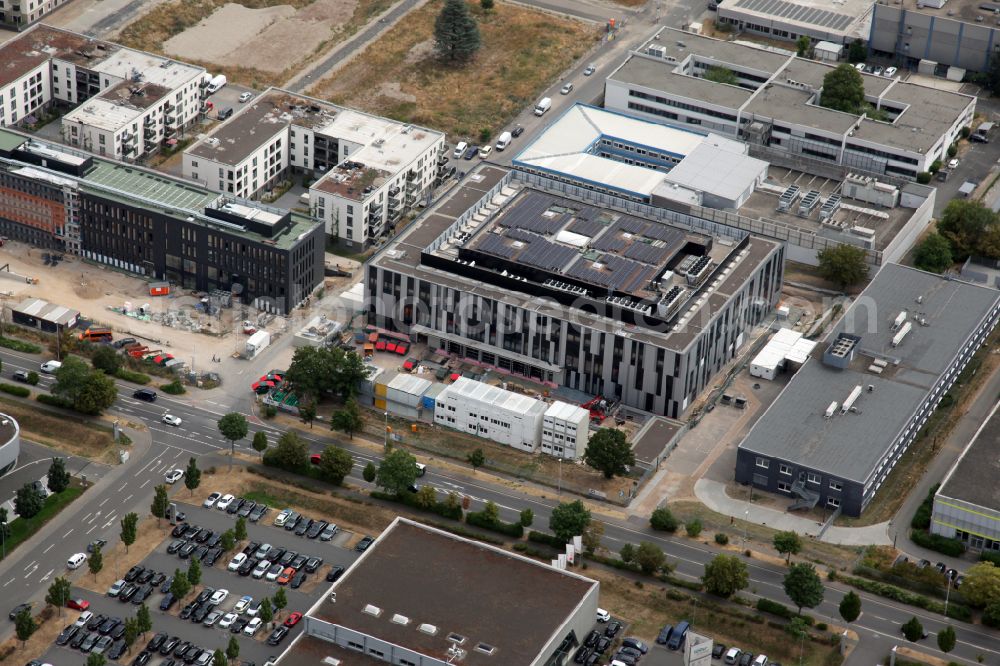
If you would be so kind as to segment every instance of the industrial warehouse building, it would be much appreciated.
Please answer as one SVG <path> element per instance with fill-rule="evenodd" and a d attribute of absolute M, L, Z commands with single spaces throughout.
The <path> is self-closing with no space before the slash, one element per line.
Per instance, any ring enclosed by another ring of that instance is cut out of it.
<path fill-rule="evenodd" d="M 1000 441 L 1000 411 L 996 405 L 992 412 L 945 477 L 934 498 L 930 530 L 936 534 L 961 540 L 971 549 L 977 551 L 1000 551 L 1000 486 L 997 482 L 998 468 L 997 446 Z"/>
<path fill-rule="evenodd" d="M 784 271 L 782 244 L 693 216 L 578 188 L 573 197 L 553 193 L 566 184 L 483 164 L 373 256 L 365 269 L 365 307 L 370 325 L 403 334 L 442 353 L 555 387 L 564 386 L 650 412 L 676 417 L 681 414 L 746 341 L 748 331 L 763 320 L 776 304 Z"/>
<path fill-rule="evenodd" d="M 11 306 L 11 316 L 13 323 L 48 333 L 60 333 L 77 326 L 80 314 L 78 310 L 50 303 L 38 298 L 29 297 L 17 304 Z"/>
<path fill-rule="evenodd" d="M 445 136 L 440 132 L 372 115 L 280 89 L 270 88 L 245 105 L 241 110 L 186 150 L 183 157 L 183 175 L 214 190 L 250 199 L 297 172 L 316 178 L 310 186 L 309 206 L 314 217 L 323 221 L 328 234 L 347 247 L 360 251 L 391 231 L 405 213 L 426 199 L 448 159 L 442 157 Z"/>
<path fill-rule="evenodd" d="M 736 481 L 796 499 L 791 508 L 811 508 L 818 505 L 859 517 L 968 362 L 1000 320 L 1000 291 L 894 264 L 884 266 L 749 432 L 737 451 Z"/>
<path fill-rule="evenodd" d="M 322 224 L 298 214 L 224 196 L 153 171 L 126 165 L 47 143 L 7 129 L 0 129 L 0 205 L 0 232 L 13 239 L 61 250 L 114 268 L 156 280 L 167 280 L 186 289 L 231 291 L 244 303 L 285 314 L 305 299 L 323 279 L 325 242 Z"/>
<path fill-rule="evenodd" d="M 577 573 L 402 518 L 397 518 L 303 617 L 304 629 L 277 660 L 278 666 L 297 666 L 301 664 L 391 664 L 409 666 L 445 666 L 450 663 L 471 666 L 548 666 L 568 663 L 594 625 L 600 591 L 599 583 Z"/>
<path fill-rule="evenodd" d="M 849 168 L 872 174 L 913 180 L 938 160 L 948 161 L 947 150 L 974 117 L 975 97 L 874 75 L 864 74 L 865 100 L 886 115 L 884 122 L 864 115 L 831 110 L 818 105 L 824 77 L 835 66 L 749 45 L 722 41 L 665 27 L 647 44 L 635 52 L 606 79 L 605 108 L 653 120 L 733 137 L 751 145 L 751 156 L 763 152 Z M 710 68 L 724 68 L 736 76 L 737 85 L 717 83 L 704 77 Z"/>

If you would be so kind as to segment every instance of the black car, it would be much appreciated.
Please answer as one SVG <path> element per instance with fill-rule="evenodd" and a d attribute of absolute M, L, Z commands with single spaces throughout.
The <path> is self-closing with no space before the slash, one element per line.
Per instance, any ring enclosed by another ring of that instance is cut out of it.
<path fill-rule="evenodd" d="M 215 534 L 207 541 L 203 544 L 207 546 L 211 549 L 217 547 L 220 543 L 222 538 L 222 534 Z"/>
<path fill-rule="evenodd" d="M 291 562 L 288 566 L 290 566 L 298 570 L 302 569 L 307 561 L 307 556 L 303 555 L 297 555 Z"/>
<path fill-rule="evenodd" d="M 178 550 L 178 556 L 182 559 L 188 559 L 192 554 L 199 546 L 193 541 L 189 541 L 183 546 Z"/>
<path fill-rule="evenodd" d="M 172 593 L 168 592 L 164 596 L 160 603 L 159 607 L 161 611 L 168 611 L 176 603 L 176 599 Z"/>
<path fill-rule="evenodd" d="M 637 638 L 633 637 L 625 637 L 622 641 L 623 646 L 636 650 L 642 654 L 646 654 L 648 651 L 648 646 L 644 642 Z"/>
<path fill-rule="evenodd" d="M 282 625 L 274 629 L 274 630 L 267 639 L 267 644 L 273 646 L 279 645 L 289 632 L 289 628 Z"/>
<path fill-rule="evenodd" d="M 658 644 L 665 645 L 669 639 L 672 629 L 672 625 L 665 625 L 660 631 L 657 636 L 656 641 Z"/>
<path fill-rule="evenodd" d="M 129 345 L 137 344 L 137 339 L 130 337 L 121 339 L 117 340 L 111 343 L 111 346 L 116 349 L 120 349 Z"/>
<path fill-rule="evenodd" d="M 157 398 L 157 393 L 153 390 L 146 388 L 136 390 L 133 394 L 133 398 L 144 401 L 149 402 L 155 402 Z"/>
<path fill-rule="evenodd" d="M 219 558 L 223 553 L 223 549 L 220 547 L 214 547 L 208 551 L 203 560 L 207 566 L 213 566 L 217 562 Z"/>
<path fill-rule="evenodd" d="M 79 629 L 76 625 L 69 625 L 61 632 L 55 641 L 56 645 L 62 646 L 67 644 L 72 639 Z"/>
<path fill-rule="evenodd" d="M 177 644 L 173 650 L 173 657 L 177 657 L 179 658 L 190 648 L 192 644 L 188 641 L 184 641 Z"/>
<path fill-rule="evenodd" d="M 753 654 L 749 652 L 742 652 L 738 661 L 738 666 L 750 666 L 754 658 Z"/>
<path fill-rule="evenodd" d="M 166 552 L 172 555 L 177 553 L 182 547 L 188 543 L 188 542 L 178 539 L 176 539 L 168 545 Z"/>
<path fill-rule="evenodd" d="M 267 559 L 274 563 L 278 563 L 283 558 L 287 551 L 283 548 L 279 547 L 276 547 L 267 554 Z"/>
<path fill-rule="evenodd" d="M 304 568 L 309 573 L 315 573 L 322 564 L 323 563 L 323 559 L 319 557 L 310 557 L 306 562 Z"/>
<path fill-rule="evenodd" d="M 215 589 L 210 587 L 205 587 L 198 595 L 195 600 L 196 603 L 200 604 L 206 601 L 215 593 Z"/>
<path fill-rule="evenodd" d="M 152 655 L 148 651 L 143 651 L 138 654 L 132 662 L 131 666 L 144 666 L 149 663 Z"/>
<path fill-rule="evenodd" d="M 90 619 L 85 626 L 88 631 L 96 631 L 108 618 L 108 616 L 102 614 L 98 614 Z"/>
<path fill-rule="evenodd" d="M 712 653 L 712 659 L 721 659 L 727 650 L 727 646 L 723 644 L 719 643 L 714 643 Z"/>
<path fill-rule="evenodd" d="M 196 535 L 200 533 L 201 529 L 198 525 L 188 525 L 183 533 L 182 537 L 188 540 L 193 539 Z"/>
<path fill-rule="evenodd" d="M 479 146 L 474 145 L 470 145 L 466 150 L 463 156 L 463 159 L 468 160 L 472 160 L 478 154 L 479 150 Z"/>
<path fill-rule="evenodd" d="M 167 576 L 162 572 L 158 572 L 147 582 L 155 588 L 158 588 L 166 580 Z"/>
<path fill-rule="evenodd" d="M 152 594 L 153 588 L 150 584 L 146 584 L 139 588 L 131 601 L 131 604 L 138 605 L 144 602 Z"/>
<path fill-rule="evenodd" d="M 292 515 L 287 521 L 284 526 L 285 531 L 291 531 L 295 529 L 299 523 L 307 519 L 303 516 L 299 515 Z"/>
<path fill-rule="evenodd" d="M 229 629 L 231 633 L 239 635 L 242 634 L 243 630 L 247 625 L 249 621 L 244 618 L 238 618 L 230 625 Z"/>
<path fill-rule="evenodd" d="M 605 636 L 600 636 L 594 648 L 596 653 L 603 655 L 611 645 L 611 640 Z"/>
<path fill-rule="evenodd" d="M 122 622 L 121 618 L 113 617 L 105 620 L 98 628 L 98 632 L 102 635 L 106 635 L 110 633 L 118 624 Z"/>
<path fill-rule="evenodd" d="M 129 570 L 124 577 L 125 582 L 132 582 L 145 571 L 144 567 L 136 565 Z"/>
<path fill-rule="evenodd" d="M 170 591 L 174 579 L 173 575 L 165 579 L 161 585 L 159 589 L 160 592 L 165 594 Z"/>
<path fill-rule="evenodd" d="M 326 578 L 326 582 L 334 582 L 339 579 L 345 570 L 345 567 L 340 565 L 333 565 L 329 572 L 327 573 Z"/>
<path fill-rule="evenodd" d="M 140 584 L 144 584 L 149 583 L 156 574 L 156 571 L 151 569 L 146 569 L 142 574 L 137 577 L 135 582 Z"/>
<path fill-rule="evenodd" d="M 214 535 L 213 531 L 206 528 L 202 528 L 194 538 L 197 543 L 203 544 L 209 540 Z"/>
<path fill-rule="evenodd" d="M 121 658 L 127 647 L 126 642 L 122 639 L 117 639 L 112 645 L 106 653 L 106 657 L 111 661 L 115 661 Z"/>
<path fill-rule="evenodd" d="M 172 537 L 179 538 L 186 532 L 187 526 L 183 524 L 178 524 L 172 529 L 171 534 Z"/>
<path fill-rule="evenodd" d="M 304 583 L 307 578 L 307 574 L 303 571 L 298 571 L 293 577 L 290 582 L 290 587 L 293 589 L 297 589 Z"/>
<path fill-rule="evenodd" d="M 259 562 L 253 558 L 249 558 L 242 563 L 237 570 L 238 575 L 244 577 L 250 575 L 256 567 Z"/>
<path fill-rule="evenodd" d="M 294 551 L 288 550 L 283 555 L 278 561 L 283 567 L 288 567 L 291 563 L 298 555 L 298 553 Z"/>
<path fill-rule="evenodd" d="M 262 504 L 257 506 L 250 512 L 249 517 L 249 521 L 256 523 L 269 511 L 269 507 Z"/>
<path fill-rule="evenodd" d="M 226 510 L 226 514 L 236 514 L 240 509 L 248 501 L 241 498 L 235 498 L 229 505 Z"/>
<path fill-rule="evenodd" d="M 304 518 L 298 522 L 294 532 L 298 536 L 304 536 L 308 531 L 311 527 L 314 522 L 312 519 Z"/>
<path fill-rule="evenodd" d="M 513 138 L 519 137 L 524 131 L 523 126 L 518 125 L 510 131 Z"/>
<path fill-rule="evenodd" d="M 163 643 L 159 649 L 160 654 L 164 656 L 170 655 L 172 651 L 176 648 L 181 641 L 180 637 L 173 636 L 169 636 Z"/>
<path fill-rule="evenodd" d="M 199 604 L 195 602 L 191 602 L 184 607 L 181 611 L 179 615 L 179 619 L 185 620 L 189 619 L 194 612 L 198 608 Z"/>
<path fill-rule="evenodd" d="M 325 542 L 330 540 L 336 535 L 339 530 L 338 526 L 335 524 L 328 524 L 322 531 L 319 537 L 320 541 L 324 541 Z"/>
<path fill-rule="evenodd" d="M 247 518 L 255 509 L 257 505 L 255 501 L 247 500 L 243 504 L 239 509 L 238 514 L 241 517 Z"/>
<path fill-rule="evenodd" d="M 592 650 L 586 646 L 581 646 L 576 652 L 573 659 L 574 663 L 580 664 L 584 664 L 587 658 L 592 654 Z"/>
<path fill-rule="evenodd" d="M 161 647 L 168 637 L 167 634 L 161 632 L 154 635 L 154 637 L 150 640 L 145 649 L 146 651 L 155 652 L 159 651 Z"/>
<path fill-rule="evenodd" d="M 16 606 L 10 611 L 9 616 L 9 620 L 14 621 L 19 613 L 25 610 L 30 610 L 33 604 L 27 603 L 23 603 Z"/>
<path fill-rule="evenodd" d="M 81 651 L 86 653 L 91 651 L 98 640 L 101 636 L 98 632 L 94 631 L 87 634 L 84 640 L 81 644 L 79 648 Z"/>
<path fill-rule="evenodd" d="M 88 631 L 85 629 L 80 629 L 77 633 L 72 639 L 70 643 L 70 647 L 74 649 L 79 649 L 82 644 L 86 639 L 92 632 Z"/>
<path fill-rule="evenodd" d="M 609 638 L 615 638 L 620 631 L 622 627 L 621 623 L 613 620 L 614 621 L 609 622 L 604 632 L 605 636 Z"/>
<path fill-rule="evenodd" d="M 88 544 L 86 549 L 88 553 L 93 553 L 96 549 L 101 548 L 103 549 L 104 546 L 107 545 L 107 541 L 102 539 L 95 539 Z"/>
<path fill-rule="evenodd" d="M 113 630 L 108 634 L 112 639 L 117 640 L 123 638 L 125 631 L 125 622 L 120 622 L 122 623 L 117 624 Z"/>
<path fill-rule="evenodd" d="M 250 557 L 261 545 L 261 543 L 253 541 L 251 541 L 243 550 L 242 552 Z"/>
<path fill-rule="evenodd" d="M 200 561 L 203 561 L 210 549 L 207 545 L 201 545 L 196 548 L 196 550 L 192 553 L 191 557 Z"/>
<path fill-rule="evenodd" d="M 208 615 L 210 613 L 214 610 L 215 606 L 214 604 L 206 603 L 198 608 L 198 610 L 192 614 L 190 619 L 194 623 L 199 624 L 203 622 Z"/>
<path fill-rule="evenodd" d="M 355 547 L 355 552 L 365 552 L 374 542 L 374 538 L 369 536 L 365 536 L 362 540 L 359 541 Z"/>
<path fill-rule="evenodd" d="M 127 583 L 120 591 L 117 598 L 120 602 L 125 603 L 131 600 L 138 590 L 140 586 L 134 583 Z"/>
<path fill-rule="evenodd" d="M 325 528 L 328 524 L 328 521 L 319 520 L 314 522 L 309 528 L 306 533 L 306 537 L 310 539 L 316 539 Z"/>

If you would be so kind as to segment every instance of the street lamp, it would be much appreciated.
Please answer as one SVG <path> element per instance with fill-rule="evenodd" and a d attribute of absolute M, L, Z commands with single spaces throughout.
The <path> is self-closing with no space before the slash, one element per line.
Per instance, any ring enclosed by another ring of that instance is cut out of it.
<path fill-rule="evenodd" d="M 384 414 L 384 450 L 388 451 L 388 435 L 389 431 L 388 420 L 388 411 L 385 411 Z"/>
<path fill-rule="evenodd" d="M 7 520 L 0 522 L 0 547 L 2 547 L 2 557 L 1 559 L 5 559 L 6 555 L 5 550 L 5 541 L 6 531 L 8 524 Z"/>
<path fill-rule="evenodd" d="M 947 583 L 946 594 L 946 598 L 944 606 L 944 616 L 947 620 L 947 613 L 949 602 L 950 595 L 950 591 L 952 584 L 952 577 L 946 573 Z"/>
<path fill-rule="evenodd" d="M 753 486 L 751 483 L 750 487 L 750 491 L 747 504 L 745 511 L 744 533 L 743 538 L 743 544 L 744 548 L 746 548 L 748 536 L 748 528 L 750 508 L 752 501 Z"/>
<path fill-rule="evenodd" d="M 561 458 L 557 458 L 558 462 L 558 480 L 557 493 L 561 496 L 561 464 L 563 459 Z"/>

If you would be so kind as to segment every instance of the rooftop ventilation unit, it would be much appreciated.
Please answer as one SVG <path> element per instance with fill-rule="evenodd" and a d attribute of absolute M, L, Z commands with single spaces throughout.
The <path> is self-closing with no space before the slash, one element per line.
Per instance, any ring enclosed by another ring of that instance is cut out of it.
<path fill-rule="evenodd" d="M 857 385 L 852 390 L 848 397 L 844 401 L 841 407 L 841 414 L 845 414 L 853 408 L 855 403 L 862 393 L 863 389 L 862 385 Z"/>
<path fill-rule="evenodd" d="M 907 318 L 907 310 L 902 310 L 897 316 L 893 323 L 892 330 L 895 331 L 899 330 Z"/>
<path fill-rule="evenodd" d="M 647 54 L 655 57 L 664 58 L 666 54 L 666 49 L 661 45 L 652 44 L 647 49 Z"/>
<path fill-rule="evenodd" d="M 423 623 L 417 626 L 417 631 L 420 631 L 422 633 L 433 636 L 437 634 L 438 628 L 434 625 L 427 623 Z"/>
<path fill-rule="evenodd" d="M 829 419 L 836 413 L 838 407 L 838 403 L 833 400 L 826 410 L 824 414 L 824 418 Z"/>
<path fill-rule="evenodd" d="M 375 617 L 379 617 L 382 613 L 382 609 L 378 607 L 371 604 L 366 604 L 363 609 L 364 613 Z"/>
<path fill-rule="evenodd" d="M 797 214 L 801 217 L 806 217 L 811 214 L 812 210 L 819 204 L 820 198 L 820 192 L 817 190 L 809 190 L 803 198 L 799 205 Z"/>
<path fill-rule="evenodd" d="M 777 210 L 783 212 L 790 210 L 791 206 L 799 196 L 800 190 L 799 185 L 791 185 L 780 195 L 778 203 Z"/>
<path fill-rule="evenodd" d="M 709 256 L 705 255 L 698 258 L 687 272 L 686 277 L 688 284 L 692 286 L 699 284 L 708 276 L 710 267 L 712 262 Z"/>
<path fill-rule="evenodd" d="M 840 207 L 841 197 L 839 194 L 833 194 L 829 197 L 828 197 L 821 207 L 819 217 L 821 221 L 824 221 L 831 218 Z"/>
<path fill-rule="evenodd" d="M 408 625 L 410 621 L 409 617 L 399 614 L 394 614 L 390 621 L 395 624 L 402 625 Z"/>
<path fill-rule="evenodd" d="M 669 318 L 675 314 L 682 304 L 687 291 L 679 285 L 675 285 L 663 295 L 657 304 L 657 313 L 660 317 Z"/>
<path fill-rule="evenodd" d="M 911 322 L 905 322 L 893 338 L 891 343 L 894 348 L 899 346 L 904 339 L 911 330 L 912 326 Z"/>

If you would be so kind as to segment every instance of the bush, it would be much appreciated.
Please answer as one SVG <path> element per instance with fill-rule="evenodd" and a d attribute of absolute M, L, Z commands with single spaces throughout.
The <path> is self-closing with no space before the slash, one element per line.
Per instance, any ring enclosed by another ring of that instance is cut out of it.
<path fill-rule="evenodd" d="M 115 374 L 115 376 L 119 379 L 142 385 L 148 384 L 151 380 L 149 375 L 124 368 L 119 368 Z"/>
<path fill-rule="evenodd" d="M 941 484 L 934 484 L 929 491 L 927 495 L 921 503 L 915 513 L 911 521 L 911 528 L 919 530 L 927 530 L 930 526 L 934 497 Z"/>
<path fill-rule="evenodd" d="M 31 354 L 39 354 L 43 351 L 41 347 L 35 344 L 7 337 L 0 338 L 0 347 L 8 348 L 13 350 Z"/>
<path fill-rule="evenodd" d="M 1000 567 L 1000 553 L 984 551 L 980 553 L 980 561 L 987 561 L 992 563 L 996 566 Z"/>
<path fill-rule="evenodd" d="M 934 550 L 953 557 L 961 556 L 965 551 L 965 547 L 964 543 L 956 539 L 951 539 L 935 534 L 931 534 L 921 530 L 911 530 L 911 538 L 917 545 Z"/>
<path fill-rule="evenodd" d="M 528 532 L 528 540 L 531 541 L 548 545 L 561 551 L 565 548 L 565 542 L 553 535 L 533 530 Z"/>
<path fill-rule="evenodd" d="M 786 619 L 789 619 L 795 616 L 795 612 L 791 609 L 780 603 L 764 598 L 759 598 L 756 605 L 757 610 L 773 614 Z"/>
<path fill-rule="evenodd" d="M 27 383 L 35 387 L 39 382 L 40 378 L 39 374 L 35 371 L 29 371 L 27 378 Z"/>
<path fill-rule="evenodd" d="M 173 380 L 175 381 L 163 385 L 159 388 L 165 393 L 173 395 L 178 395 L 186 393 L 186 387 L 178 380 Z"/>
<path fill-rule="evenodd" d="M 399 495 L 378 491 L 371 491 L 370 496 L 374 498 L 388 501 L 397 502 L 416 509 L 426 510 L 446 518 L 460 521 L 462 518 L 462 510 L 460 505 L 450 505 L 446 502 L 438 501 L 433 505 L 429 506 L 422 504 L 417 501 L 417 494 L 408 492 L 403 493 Z"/>
<path fill-rule="evenodd" d="M 937 173 L 939 171 L 943 164 L 941 160 L 937 159 L 930 165 L 929 170 L 931 174 Z"/>
<path fill-rule="evenodd" d="M 262 416 L 266 419 L 273 419 L 277 414 L 277 407 L 268 404 L 263 406 L 262 412 Z"/>
<path fill-rule="evenodd" d="M 931 172 L 919 172 L 917 175 L 917 182 L 921 184 L 926 184 L 930 183 L 932 176 Z"/>
<path fill-rule="evenodd" d="M 679 525 L 678 521 L 666 507 L 661 507 L 653 511 L 650 518 L 650 526 L 655 530 L 666 531 L 671 533 L 676 531 Z"/>
<path fill-rule="evenodd" d="M 968 138 L 972 132 L 971 127 L 967 126 L 961 128 L 960 133 L 961 138 Z"/>
<path fill-rule="evenodd" d="M 729 542 L 729 538 L 727 534 L 723 533 L 716 533 L 714 537 L 715 542 L 720 545 L 727 545 Z"/>
<path fill-rule="evenodd" d="M 72 402 L 63 398 L 44 393 L 41 393 L 36 396 L 37 401 L 47 405 L 69 409 L 73 408 Z"/>
<path fill-rule="evenodd" d="M 958 154 L 958 148 L 956 144 L 951 144 L 948 149 L 947 152 L 948 157 L 953 158 Z"/>
<path fill-rule="evenodd" d="M 690 521 L 685 524 L 685 529 L 688 536 L 693 538 L 697 538 L 700 534 L 702 530 L 702 524 L 700 520 L 696 518 Z"/>
<path fill-rule="evenodd" d="M 942 602 L 925 597 L 882 582 L 872 581 L 867 579 L 847 576 L 843 576 L 838 578 L 856 588 L 903 603 L 925 609 L 933 613 L 944 614 L 944 606 Z M 962 621 L 970 621 L 972 614 L 968 607 L 953 602 L 948 605 L 948 617 Z"/>
<path fill-rule="evenodd" d="M 494 520 L 484 512 L 470 512 L 465 516 L 467 524 L 500 533 L 510 537 L 519 539 L 523 536 L 524 528 L 519 522 L 515 523 L 508 523 L 498 520 Z"/>
<path fill-rule="evenodd" d="M 4 383 L 0 383 L 0 391 L 23 398 L 30 396 L 30 391 L 27 387 Z"/>

